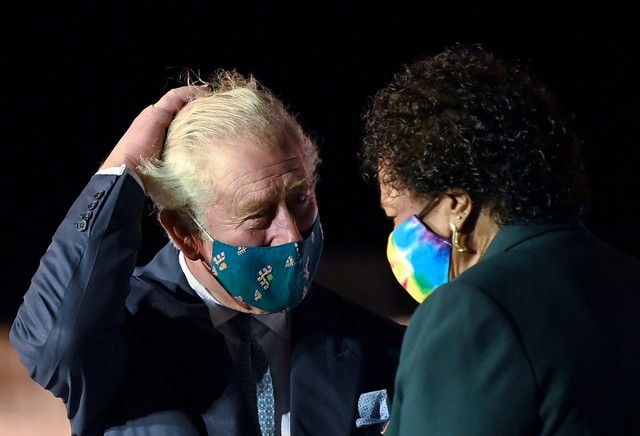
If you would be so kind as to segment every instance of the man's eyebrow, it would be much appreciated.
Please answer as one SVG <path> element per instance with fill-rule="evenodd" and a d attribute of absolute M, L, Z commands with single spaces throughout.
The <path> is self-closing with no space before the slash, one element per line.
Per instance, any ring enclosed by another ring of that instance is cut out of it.
<path fill-rule="evenodd" d="M 253 199 L 242 205 L 239 210 L 241 214 L 250 214 L 254 212 L 259 211 L 263 208 L 265 204 L 264 201 L 257 199 Z M 308 178 L 304 177 L 303 178 L 295 179 L 286 183 L 286 191 L 287 193 L 298 190 L 299 188 L 310 189 L 313 187 L 309 182 Z"/>
<path fill-rule="evenodd" d="M 287 191 L 290 191 L 302 186 L 308 188 L 312 186 L 309 182 L 307 178 L 299 178 L 301 179 L 296 179 L 291 182 L 287 184 Z"/>

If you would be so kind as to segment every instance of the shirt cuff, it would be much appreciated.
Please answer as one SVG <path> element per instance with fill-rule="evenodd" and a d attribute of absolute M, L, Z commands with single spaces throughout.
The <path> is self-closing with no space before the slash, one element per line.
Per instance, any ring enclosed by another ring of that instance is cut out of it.
<path fill-rule="evenodd" d="M 95 175 L 113 175 L 120 176 L 126 173 L 133 177 L 140 186 L 146 195 L 146 191 L 142 182 L 138 175 L 134 172 L 129 170 L 125 164 L 120 165 L 122 166 L 116 167 L 111 167 L 102 169 L 97 171 Z"/>

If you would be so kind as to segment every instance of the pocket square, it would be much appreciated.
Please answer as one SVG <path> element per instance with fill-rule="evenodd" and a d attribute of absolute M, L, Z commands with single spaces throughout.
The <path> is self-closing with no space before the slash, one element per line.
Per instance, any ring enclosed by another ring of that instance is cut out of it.
<path fill-rule="evenodd" d="M 389 401 L 386 389 L 363 393 L 360 396 L 358 402 L 358 407 L 359 417 L 356 421 L 356 426 L 359 428 L 366 426 L 380 425 L 382 427 L 389 419 Z"/>

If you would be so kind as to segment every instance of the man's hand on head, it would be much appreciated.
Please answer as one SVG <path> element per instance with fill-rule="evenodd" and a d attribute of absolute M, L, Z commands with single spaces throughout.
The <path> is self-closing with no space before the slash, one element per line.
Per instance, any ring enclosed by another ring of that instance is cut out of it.
<path fill-rule="evenodd" d="M 137 172 L 138 166 L 144 161 L 150 158 L 159 157 L 161 153 L 168 128 L 175 115 L 192 99 L 198 95 L 202 88 L 191 86 L 183 86 L 169 91 L 155 103 L 145 108 L 133 121 L 128 129 L 102 164 L 100 169 L 118 167 L 124 164 L 132 171 Z"/>

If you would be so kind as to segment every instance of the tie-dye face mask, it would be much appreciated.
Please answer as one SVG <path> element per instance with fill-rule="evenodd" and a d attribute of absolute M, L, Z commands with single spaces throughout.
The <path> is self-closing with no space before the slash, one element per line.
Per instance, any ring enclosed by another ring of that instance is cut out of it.
<path fill-rule="evenodd" d="M 418 216 L 413 216 L 394 229 L 389 236 L 387 248 L 387 256 L 392 270 L 397 280 L 414 299 L 421 303 L 439 286 L 449 281 L 450 260 L 452 248 L 451 243 L 448 239 L 433 232 L 424 224 Z M 419 216 L 424 216 L 433 204 L 427 207 Z"/>

